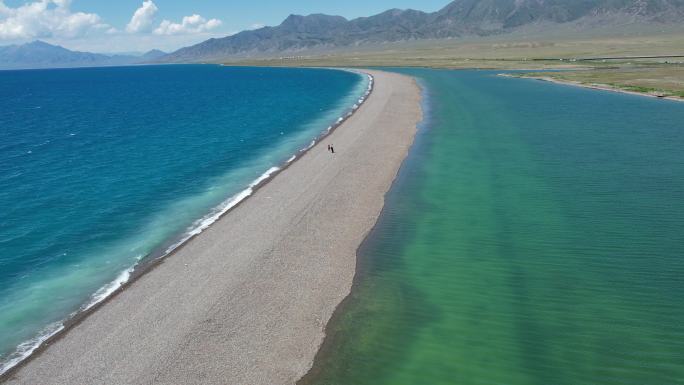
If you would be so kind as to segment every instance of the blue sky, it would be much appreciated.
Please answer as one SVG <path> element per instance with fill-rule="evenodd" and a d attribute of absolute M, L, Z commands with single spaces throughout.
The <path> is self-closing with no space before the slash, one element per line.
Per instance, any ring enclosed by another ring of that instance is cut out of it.
<path fill-rule="evenodd" d="M 0 0 L 0 45 L 13 44 L 39 39 L 62 45 L 68 48 L 98 52 L 123 52 L 144 51 L 155 48 L 169 51 L 213 37 L 219 37 L 265 25 L 277 25 L 290 14 L 324 13 L 344 16 L 348 18 L 373 15 L 391 8 L 410 8 L 433 12 L 447 4 L 450 0 L 279 0 L 194 0 L 190 1 L 164 0 Z"/>

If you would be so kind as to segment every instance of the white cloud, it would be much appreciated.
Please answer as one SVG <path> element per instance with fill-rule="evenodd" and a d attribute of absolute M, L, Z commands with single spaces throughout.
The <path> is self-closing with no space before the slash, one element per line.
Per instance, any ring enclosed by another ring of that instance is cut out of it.
<path fill-rule="evenodd" d="M 195 15 L 183 17 L 182 22 L 180 23 L 174 23 L 168 20 L 163 20 L 159 27 L 154 30 L 154 34 L 159 35 L 169 35 L 192 34 L 202 33 L 219 27 L 222 23 L 219 19 L 212 19 L 208 20 L 197 14 L 193 14 Z"/>
<path fill-rule="evenodd" d="M 28 3 L 15 8 L 11 8 L 5 5 L 3 0 L 0 0 L 0 40 L 8 40 L 42 38 L 72 38 L 84 36 L 90 32 L 109 28 L 97 14 L 80 12 L 73 13 L 70 9 L 70 0 L 41 0 Z"/>
<path fill-rule="evenodd" d="M 252 30 L 260 29 L 266 26 L 262 23 L 255 23 L 251 25 L 249 29 Z"/>
<path fill-rule="evenodd" d="M 207 39 L 222 37 L 228 33 L 220 31 L 221 21 L 217 19 L 206 19 L 199 15 L 187 16 L 177 22 L 166 20 L 160 23 L 154 19 L 162 12 L 152 0 L 138 0 L 141 5 L 135 12 L 128 23 L 120 26 L 107 25 L 97 13 L 79 12 L 73 10 L 72 0 L 21 0 L 21 2 L 10 0 L 0 0 L 0 45 L 13 44 L 20 44 L 32 39 L 41 39 L 53 44 L 58 44 L 73 50 L 107 53 L 114 52 L 145 51 L 156 48 L 168 51 L 173 51 L 181 47 L 195 44 Z"/>
<path fill-rule="evenodd" d="M 197 34 L 207 32 L 220 26 L 223 23 L 217 19 L 212 19 L 208 20 L 197 14 L 183 17 L 181 23 L 175 23 L 168 20 L 163 20 L 152 32 L 156 35 L 176 35 Z M 136 10 L 126 28 L 126 32 L 131 33 L 149 32 L 152 28 L 155 16 L 159 10 L 152 0 L 144 0 L 141 7 Z"/>
<path fill-rule="evenodd" d="M 155 16 L 158 11 L 157 7 L 152 0 L 146 0 L 142 2 L 142 6 L 135 11 L 130 21 L 126 27 L 126 31 L 130 33 L 146 32 L 150 30 Z"/>

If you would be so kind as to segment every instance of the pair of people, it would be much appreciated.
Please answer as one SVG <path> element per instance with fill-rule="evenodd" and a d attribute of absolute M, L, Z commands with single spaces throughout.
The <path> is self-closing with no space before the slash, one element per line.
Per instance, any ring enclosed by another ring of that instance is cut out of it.
<path fill-rule="evenodd" d="M 328 151 L 334 154 L 335 153 L 334 148 L 332 144 L 329 144 L 328 147 Z"/>

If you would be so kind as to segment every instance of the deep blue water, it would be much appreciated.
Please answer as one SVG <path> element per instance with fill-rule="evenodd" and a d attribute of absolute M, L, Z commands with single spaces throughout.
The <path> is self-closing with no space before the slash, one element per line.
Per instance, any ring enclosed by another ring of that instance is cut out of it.
<path fill-rule="evenodd" d="M 59 321 L 85 306 L 103 293 L 103 287 L 124 275 L 141 258 L 197 225 L 196 221 L 214 210 L 269 169 L 285 162 L 350 108 L 366 88 L 367 80 L 356 74 L 334 70 L 295 69 L 235 68 L 212 66 L 138 67 L 0 72 L 0 363 L 17 357 L 17 345 L 59 327 Z M 21 355 L 33 346 L 34 341 L 20 348 Z"/>

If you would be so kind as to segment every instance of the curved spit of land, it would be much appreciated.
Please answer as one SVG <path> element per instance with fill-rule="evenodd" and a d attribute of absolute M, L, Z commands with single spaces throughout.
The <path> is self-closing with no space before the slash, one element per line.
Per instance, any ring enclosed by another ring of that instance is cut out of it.
<path fill-rule="evenodd" d="M 343 125 L 232 211 L 53 342 L 5 378 L 8 384 L 260 384 L 292 384 L 307 372 L 324 337 L 324 329 L 335 308 L 349 294 L 355 270 L 356 249 L 375 223 L 384 204 L 384 198 L 412 142 L 421 114 L 419 88 L 411 77 L 377 71 L 366 71 L 375 77 L 373 94 Z M 328 153 L 326 146 L 333 143 L 336 153 Z"/>

